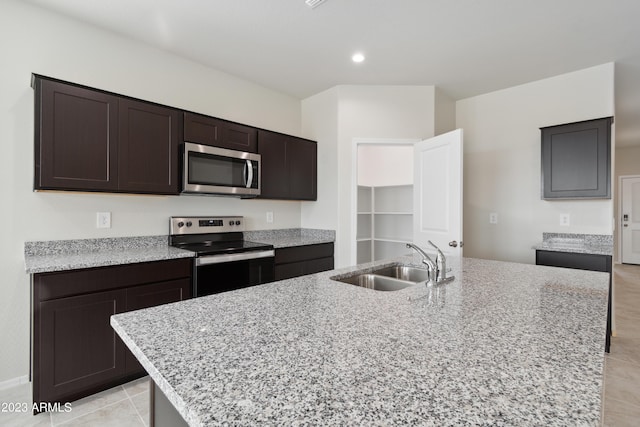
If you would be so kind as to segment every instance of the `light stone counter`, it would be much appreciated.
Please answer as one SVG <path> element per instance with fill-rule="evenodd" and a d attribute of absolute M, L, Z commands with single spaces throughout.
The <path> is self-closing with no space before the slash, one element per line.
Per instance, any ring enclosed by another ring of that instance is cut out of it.
<path fill-rule="evenodd" d="M 168 236 L 143 236 L 135 237 L 89 239 L 25 242 L 25 269 L 28 274 L 79 269 L 135 263 L 193 257 L 195 253 L 168 246 Z"/>
<path fill-rule="evenodd" d="M 335 231 L 331 230 L 313 229 L 298 229 L 283 229 L 267 230 L 247 231 L 243 232 L 245 241 L 246 240 L 264 243 L 273 245 L 275 249 L 289 247 L 310 245 L 314 244 L 331 243 L 335 241 Z"/>
<path fill-rule="evenodd" d="M 594 426 L 599 425 L 607 306 L 608 274 L 602 273 L 464 258 L 448 260 L 456 279 L 453 283 L 428 288 L 421 284 L 394 292 L 379 292 L 331 280 L 330 276 L 391 263 L 387 261 L 326 272 L 113 316 L 110 322 L 173 406 L 191 426 L 230 425 L 411 425 Z M 420 259 L 408 257 L 396 260 L 416 262 Z"/>
<path fill-rule="evenodd" d="M 585 254 L 613 256 L 613 235 L 607 235 L 580 234 L 560 233 L 543 233 L 543 241 L 533 246 L 533 249 L 557 252 L 578 253 Z"/>

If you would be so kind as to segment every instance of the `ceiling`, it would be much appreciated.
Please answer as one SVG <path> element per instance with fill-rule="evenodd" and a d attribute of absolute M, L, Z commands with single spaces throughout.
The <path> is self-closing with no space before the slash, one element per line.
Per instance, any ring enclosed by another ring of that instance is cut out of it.
<path fill-rule="evenodd" d="M 340 84 L 436 85 L 456 100 L 612 61 L 616 61 L 616 146 L 640 145 L 640 54 L 640 2 L 636 0 L 352 0 L 329 0 L 312 10 L 301 0 L 25 0 L 31 3 L 155 46 L 178 55 L 301 99 Z M 349 59 L 355 51 L 363 52 L 367 59 L 359 65 Z"/>

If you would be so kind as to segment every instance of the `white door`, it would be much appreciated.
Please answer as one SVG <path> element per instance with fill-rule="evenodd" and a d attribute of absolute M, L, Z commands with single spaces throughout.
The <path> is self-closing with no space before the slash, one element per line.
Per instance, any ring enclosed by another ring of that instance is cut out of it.
<path fill-rule="evenodd" d="M 621 200 L 622 204 L 620 213 L 622 229 L 622 262 L 630 264 L 640 264 L 640 177 L 630 177 L 628 178 L 621 178 L 622 184 L 622 195 Z"/>
<path fill-rule="evenodd" d="M 457 255 L 462 255 L 462 149 L 463 133 L 461 128 L 453 131 L 416 143 L 414 149 L 414 243 L 429 252 L 433 248 L 426 242 L 430 240 L 446 254 Z"/>

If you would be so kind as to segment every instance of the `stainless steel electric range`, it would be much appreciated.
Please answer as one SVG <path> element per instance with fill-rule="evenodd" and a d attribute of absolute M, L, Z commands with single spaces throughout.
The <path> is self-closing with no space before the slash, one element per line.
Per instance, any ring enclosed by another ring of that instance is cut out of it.
<path fill-rule="evenodd" d="M 219 216 L 217 217 L 170 217 L 170 245 L 185 250 L 193 251 L 195 255 L 193 280 L 193 296 L 198 297 L 247 287 L 269 282 L 274 280 L 274 259 L 275 251 L 272 245 L 247 241 L 243 240 L 244 218 L 236 216 Z"/>

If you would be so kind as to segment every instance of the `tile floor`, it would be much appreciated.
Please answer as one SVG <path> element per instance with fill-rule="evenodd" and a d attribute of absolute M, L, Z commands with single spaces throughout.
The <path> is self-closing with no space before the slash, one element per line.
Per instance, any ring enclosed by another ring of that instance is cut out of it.
<path fill-rule="evenodd" d="M 616 336 L 612 337 L 610 352 L 605 358 L 603 397 L 603 425 L 609 427 L 634 427 L 640 425 L 640 266 L 616 264 L 614 268 L 614 279 L 615 287 L 614 298 L 616 322 L 615 327 Z"/>
<path fill-rule="evenodd" d="M 622 265 L 614 265 L 615 294 L 616 336 L 612 337 L 611 351 L 605 358 L 602 425 L 606 427 L 633 427 L 640 426 L 640 266 Z M 15 427 L 89 426 L 106 427 L 143 427 L 149 424 L 149 381 L 147 376 L 138 380 L 111 389 L 72 403 L 72 411 L 66 412 L 42 413 L 34 417 L 29 413 L 0 413 L 0 426 Z M 0 402 L 30 402 L 30 383 L 7 390 L 0 391 Z"/>
<path fill-rule="evenodd" d="M 0 427 L 48 427 L 57 426 L 134 427 L 144 427 L 149 425 L 149 377 L 144 377 L 135 381 L 110 389 L 71 403 L 71 409 L 68 413 L 63 411 L 42 413 L 34 416 L 29 412 L 0 413 Z M 0 391 L 0 402 L 31 402 L 31 390 L 30 383 L 7 390 Z"/>

